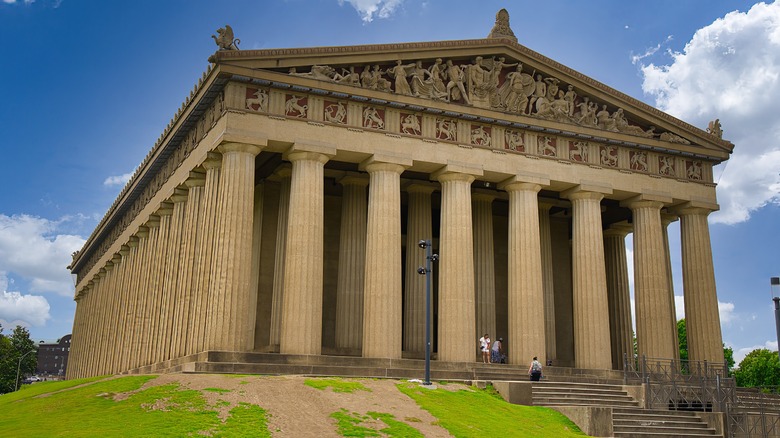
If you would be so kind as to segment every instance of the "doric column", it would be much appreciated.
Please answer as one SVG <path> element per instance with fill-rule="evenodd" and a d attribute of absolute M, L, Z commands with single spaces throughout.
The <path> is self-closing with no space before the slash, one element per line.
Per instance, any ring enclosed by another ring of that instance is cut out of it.
<path fill-rule="evenodd" d="M 554 292 L 554 275 L 552 257 L 552 242 L 550 222 L 550 210 L 553 205 L 549 203 L 539 202 L 539 223 L 540 247 L 542 274 L 542 283 L 544 299 L 545 331 L 546 359 L 555 361 L 557 356 L 556 330 Z"/>
<path fill-rule="evenodd" d="M 322 320 L 324 217 L 324 165 L 335 152 L 335 148 L 323 147 L 311 147 L 296 144 L 286 154 L 285 158 L 292 162 L 292 170 L 284 274 L 284 286 L 280 343 L 280 352 L 284 354 L 321 354 Z"/>
<path fill-rule="evenodd" d="M 508 340 L 509 362 L 515 364 L 524 364 L 537 355 L 544 364 L 546 351 L 545 332 L 545 301 L 543 283 L 539 221 L 538 193 L 543 185 L 548 185 L 550 180 L 543 178 L 523 178 L 513 177 L 499 187 L 509 193 L 508 268 L 508 307 L 509 327 Z"/>
<path fill-rule="evenodd" d="M 193 347 L 193 353 L 204 352 L 207 348 L 209 338 L 207 328 L 210 311 L 210 300 L 212 291 L 210 287 L 214 265 L 214 251 L 215 231 L 217 227 L 217 211 L 219 207 L 219 184 L 221 172 L 222 155 L 216 152 L 209 152 L 206 159 L 202 164 L 205 171 L 205 181 L 202 199 L 202 210 L 199 237 L 197 242 L 199 258 L 198 263 L 199 267 L 195 281 L 193 321 L 192 331 Z"/>
<path fill-rule="evenodd" d="M 220 207 L 217 211 L 217 231 L 214 242 L 215 260 L 209 315 L 211 319 L 210 330 L 214 330 L 208 350 L 242 351 L 251 351 L 254 347 L 254 320 L 257 308 L 251 308 L 252 296 L 256 291 L 251 291 L 251 267 L 255 158 L 263 147 L 257 145 L 231 142 L 225 142 L 219 145 L 219 151 L 223 154 L 219 188 L 219 199 Z"/>
<path fill-rule="evenodd" d="M 83 298 L 86 288 L 82 288 L 81 290 L 77 290 L 74 299 L 76 303 L 76 307 L 74 315 L 74 321 L 72 330 L 68 365 L 65 374 L 66 379 L 73 379 L 78 377 L 76 371 L 81 358 L 81 354 L 79 351 L 82 341 L 80 340 L 82 333 L 81 321 L 84 315 Z"/>
<path fill-rule="evenodd" d="M 149 237 L 150 235 L 148 226 L 141 225 L 136 233 L 139 240 L 134 271 L 134 275 L 136 279 L 136 308 L 133 314 L 133 331 L 129 339 L 129 350 L 130 354 L 126 365 L 128 370 L 140 367 L 141 343 L 147 328 L 144 324 L 145 314 L 148 304 L 147 286 L 149 263 L 148 265 L 149 247 Z"/>
<path fill-rule="evenodd" d="M 432 240 L 432 219 L 431 194 L 436 190 L 436 186 L 431 183 L 425 183 L 415 182 L 406 188 L 408 194 L 407 215 L 407 228 L 404 301 L 404 351 L 416 353 L 425 353 L 425 342 L 426 276 L 417 274 L 417 268 L 426 265 L 426 251 L 418 247 L 419 240 Z M 431 326 L 433 321 L 431 317 Z"/>
<path fill-rule="evenodd" d="M 93 376 L 99 374 L 100 359 L 102 354 L 100 341 L 105 332 L 105 326 L 106 320 L 103 307 L 103 294 L 105 293 L 107 276 L 108 272 L 105 266 L 98 271 L 95 280 L 96 290 L 93 297 L 91 305 L 92 309 L 91 315 L 90 340 L 88 351 L 88 357 L 85 372 L 85 376 Z M 109 262 L 112 266 L 114 262 Z"/>
<path fill-rule="evenodd" d="M 633 359 L 633 333 L 631 316 L 629 283 L 625 239 L 631 228 L 628 224 L 613 226 L 603 232 L 605 256 L 608 299 L 610 330 L 612 342 L 611 346 L 613 369 L 624 369 L 624 354 Z"/>
<path fill-rule="evenodd" d="M 163 305 L 161 321 L 161 360 L 167 360 L 172 359 L 175 327 L 178 323 L 177 310 L 180 305 L 180 295 L 183 288 L 177 278 L 182 267 L 183 237 L 186 221 L 185 212 L 187 197 L 187 189 L 181 185 L 174 190 L 174 194 L 169 198 L 173 205 L 167 255 L 168 259 L 163 292 Z"/>
<path fill-rule="evenodd" d="M 496 331 L 495 271 L 493 231 L 492 203 L 495 197 L 494 193 L 483 191 L 475 191 L 472 195 L 472 210 L 473 232 L 475 288 L 476 304 L 475 308 L 476 316 L 476 329 L 474 334 L 476 339 L 487 333 L 495 339 L 499 338 Z"/>
<path fill-rule="evenodd" d="M 165 305 L 165 296 L 164 292 L 166 272 L 168 265 L 168 253 L 169 241 L 173 210 L 172 203 L 166 201 L 161 203 L 160 207 L 156 213 L 160 221 L 158 239 L 155 254 L 155 265 L 153 268 L 151 288 L 156 311 L 151 316 L 152 320 L 150 325 L 151 337 L 149 356 L 149 363 L 154 364 L 163 360 L 161 348 L 163 344 L 162 329 L 164 325 Z"/>
<path fill-rule="evenodd" d="M 357 174 L 349 174 L 339 181 L 343 188 L 340 233 L 336 308 L 335 341 L 336 348 L 354 350 L 358 350 L 362 348 L 363 325 L 363 295 L 366 254 L 367 203 L 366 192 L 368 180 L 365 176 Z"/>
<path fill-rule="evenodd" d="M 663 206 L 663 199 L 643 195 L 622 203 L 632 209 L 634 230 L 633 237 L 634 269 L 634 291 L 636 314 L 636 331 L 638 355 L 653 359 L 674 359 L 676 343 L 672 344 L 673 335 L 669 320 L 674 317 L 669 313 L 672 308 L 668 286 L 667 268 L 660 214 L 660 210 Z"/>
<path fill-rule="evenodd" d="M 381 358 L 401 358 L 402 350 L 402 296 L 400 176 L 406 166 L 412 165 L 411 159 L 387 160 L 373 157 L 361 165 L 370 175 L 366 244 L 366 252 L 363 321 L 362 357 Z"/>
<path fill-rule="evenodd" d="M 123 261 L 120 267 L 121 274 L 118 291 L 123 297 L 123 304 L 115 303 L 114 306 L 119 306 L 121 326 L 116 327 L 118 331 L 115 338 L 116 347 L 115 365 L 112 371 L 114 373 L 129 370 L 129 356 L 134 353 L 131 349 L 132 336 L 135 329 L 135 314 L 138 304 L 138 286 L 139 278 L 137 270 L 138 258 L 139 238 L 136 234 L 129 238 L 127 245 L 130 250 L 123 255 Z"/>
<path fill-rule="evenodd" d="M 112 260 L 106 263 L 105 268 L 105 277 L 101 283 L 102 288 L 102 292 L 100 296 L 100 311 L 101 319 L 97 352 L 99 357 L 96 368 L 97 374 L 106 374 L 110 371 L 113 354 L 113 349 L 118 343 L 114 341 L 119 317 L 118 312 L 120 306 L 114 304 L 122 300 L 122 295 L 116 295 L 116 289 L 117 268 L 121 261 L 121 257 L 118 253 L 113 256 Z M 126 246 L 121 249 L 126 250 Z"/>
<path fill-rule="evenodd" d="M 724 361 L 722 340 L 710 237 L 707 216 L 716 209 L 708 205 L 701 207 L 692 202 L 677 211 L 680 215 L 681 227 L 682 267 L 686 323 L 689 359 L 693 361 L 707 361 L 714 365 L 722 365 Z"/>
<path fill-rule="evenodd" d="M 679 343 L 677 326 L 676 305 L 674 289 L 674 283 L 672 271 L 670 247 L 669 245 L 668 226 L 673 222 L 678 220 L 677 216 L 672 214 L 666 213 L 662 211 L 661 217 L 666 269 L 666 274 L 668 281 L 668 288 L 670 296 L 670 301 L 671 308 L 669 312 L 671 316 L 670 322 L 672 327 L 671 331 L 673 336 L 672 343 L 675 347 L 674 349 L 675 359 L 680 361 L 680 352 L 678 347 Z"/>
<path fill-rule="evenodd" d="M 160 217 L 153 213 L 149 218 L 145 225 L 148 230 L 148 236 L 146 246 L 144 266 L 144 289 L 145 303 L 139 324 L 141 328 L 141 335 L 139 340 L 138 357 L 136 366 L 144 366 L 150 364 L 149 351 L 153 342 L 152 323 L 155 313 L 159 312 L 158 305 L 155 301 L 155 291 L 152 286 L 154 281 L 153 274 L 156 268 L 155 264 L 156 256 L 155 252 L 157 248 L 160 226 Z"/>
<path fill-rule="evenodd" d="M 123 348 L 123 332 L 126 319 L 125 309 L 129 304 L 129 298 L 123 283 L 124 273 L 130 264 L 128 257 L 131 248 L 127 245 L 122 245 L 119 253 L 114 255 L 112 269 L 108 270 L 108 293 L 105 297 L 104 303 L 107 320 L 107 327 L 102 338 L 103 363 L 104 367 L 102 373 L 116 373 Z"/>
<path fill-rule="evenodd" d="M 600 187 L 577 187 L 562 194 L 572 201 L 573 219 L 572 229 L 573 293 L 575 368 L 612 369 L 610 345 L 609 318 L 600 202 L 606 193 L 610 193 L 611 189 Z"/>
<path fill-rule="evenodd" d="M 477 340 L 473 337 L 476 332 L 472 216 L 471 209 L 471 184 L 475 179 L 475 174 L 463 173 L 458 169 L 452 169 L 448 166 L 431 176 L 442 184 L 439 273 L 439 289 L 438 360 L 446 362 L 475 362 Z M 462 169 L 468 171 L 477 169 Z"/>
<path fill-rule="evenodd" d="M 275 172 L 274 178 L 278 180 L 280 185 L 276 240 L 274 273 L 273 282 L 270 335 L 270 345 L 279 345 L 281 333 L 282 317 L 282 309 L 284 285 L 284 278 L 286 254 L 286 245 L 288 224 L 290 197 L 290 187 L 292 171 L 291 167 L 285 164 Z"/>

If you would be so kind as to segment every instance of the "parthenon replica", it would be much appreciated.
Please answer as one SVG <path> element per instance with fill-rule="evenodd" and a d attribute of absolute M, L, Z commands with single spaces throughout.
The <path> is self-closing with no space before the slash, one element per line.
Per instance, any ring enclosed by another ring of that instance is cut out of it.
<path fill-rule="evenodd" d="M 207 370 L 210 358 L 228 354 L 234 363 L 260 355 L 287 358 L 347 357 L 358 360 L 422 362 L 426 347 L 426 275 L 417 275 L 427 256 L 417 242 L 429 239 L 439 259 L 433 265 L 431 319 L 433 363 L 457 368 L 477 361 L 477 339 L 484 333 L 503 338 L 509 364 L 526 365 L 534 355 L 557 367 L 618 371 L 634 355 L 633 332 L 640 357 L 671 359 L 679 357 L 667 225 L 679 221 L 689 359 L 722 364 L 724 359 L 707 216 L 718 208 L 712 166 L 727 160 L 734 146 L 723 138 L 718 120 L 701 130 L 518 44 L 504 9 L 486 39 L 291 49 L 240 50 L 229 25 L 214 36 L 218 46 L 208 68 L 69 267 L 77 279 L 69 379 L 113 373 Z M 636 327 L 632 327 L 625 237 L 633 232 Z"/>

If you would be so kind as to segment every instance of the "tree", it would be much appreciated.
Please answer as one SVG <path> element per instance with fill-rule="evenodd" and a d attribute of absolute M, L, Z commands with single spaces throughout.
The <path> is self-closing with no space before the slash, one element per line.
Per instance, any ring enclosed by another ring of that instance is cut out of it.
<path fill-rule="evenodd" d="M 679 344 L 680 360 L 684 362 L 689 359 L 688 350 L 686 320 L 684 318 L 677 321 L 678 342 Z M 727 368 L 730 370 L 734 369 L 735 362 L 733 358 L 733 348 L 724 346 L 724 357 Z"/>
<path fill-rule="evenodd" d="M 735 372 L 736 381 L 738 386 L 745 387 L 753 387 L 780 386 L 780 359 L 777 352 L 774 352 L 767 349 L 757 349 L 752 351 L 740 362 L 739 367 Z"/>
<path fill-rule="evenodd" d="M 7 336 L 2 334 L 2 326 L 0 326 L 0 394 L 14 391 L 15 387 L 21 382 L 17 382 L 17 368 L 20 381 L 26 375 L 34 374 L 37 367 L 37 357 L 36 353 L 25 354 L 36 350 L 35 344 L 30 338 L 29 331 L 25 328 L 21 326 L 16 326 L 11 335 Z"/>

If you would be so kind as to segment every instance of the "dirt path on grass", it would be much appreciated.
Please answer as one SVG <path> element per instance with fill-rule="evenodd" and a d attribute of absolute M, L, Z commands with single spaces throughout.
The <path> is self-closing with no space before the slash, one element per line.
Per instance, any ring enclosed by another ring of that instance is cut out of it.
<path fill-rule="evenodd" d="M 305 376 L 248 376 L 181 374 L 166 374 L 148 382 L 143 388 L 177 382 L 182 388 L 201 390 L 210 405 L 218 410 L 222 419 L 227 418 L 229 410 L 243 402 L 257 405 L 268 411 L 269 429 L 274 437 L 338 437 L 336 421 L 329 415 L 342 409 L 362 415 L 372 411 L 391 414 L 395 419 L 411 426 L 427 437 L 447 437 L 451 436 L 445 429 L 435 424 L 437 420 L 396 388 L 397 380 L 350 379 L 362 383 L 369 391 L 359 390 L 349 393 L 334 392 L 332 388 L 316 389 L 305 385 Z M 380 429 L 387 427 L 382 421 L 368 421 L 359 426 Z M 464 385 L 450 384 L 445 389 L 453 390 L 464 389 Z"/>

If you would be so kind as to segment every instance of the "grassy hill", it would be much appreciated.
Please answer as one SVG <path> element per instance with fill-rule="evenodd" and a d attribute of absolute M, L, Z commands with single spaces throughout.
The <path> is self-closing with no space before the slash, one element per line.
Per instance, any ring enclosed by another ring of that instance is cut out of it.
<path fill-rule="evenodd" d="M 563 437 L 583 435 L 573 423 L 555 411 L 546 408 L 518 406 L 506 403 L 491 388 L 480 390 L 457 383 L 436 382 L 434 390 L 410 382 L 382 379 L 307 378 L 299 376 L 201 375 L 172 375 L 105 377 L 57 382 L 44 382 L 26 386 L 17 392 L 0 396 L 0 436 L 17 437 L 99 437 L 223 436 L 227 437 L 300 436 L 354 436 L 427 437 L 448 436 Z"/>

